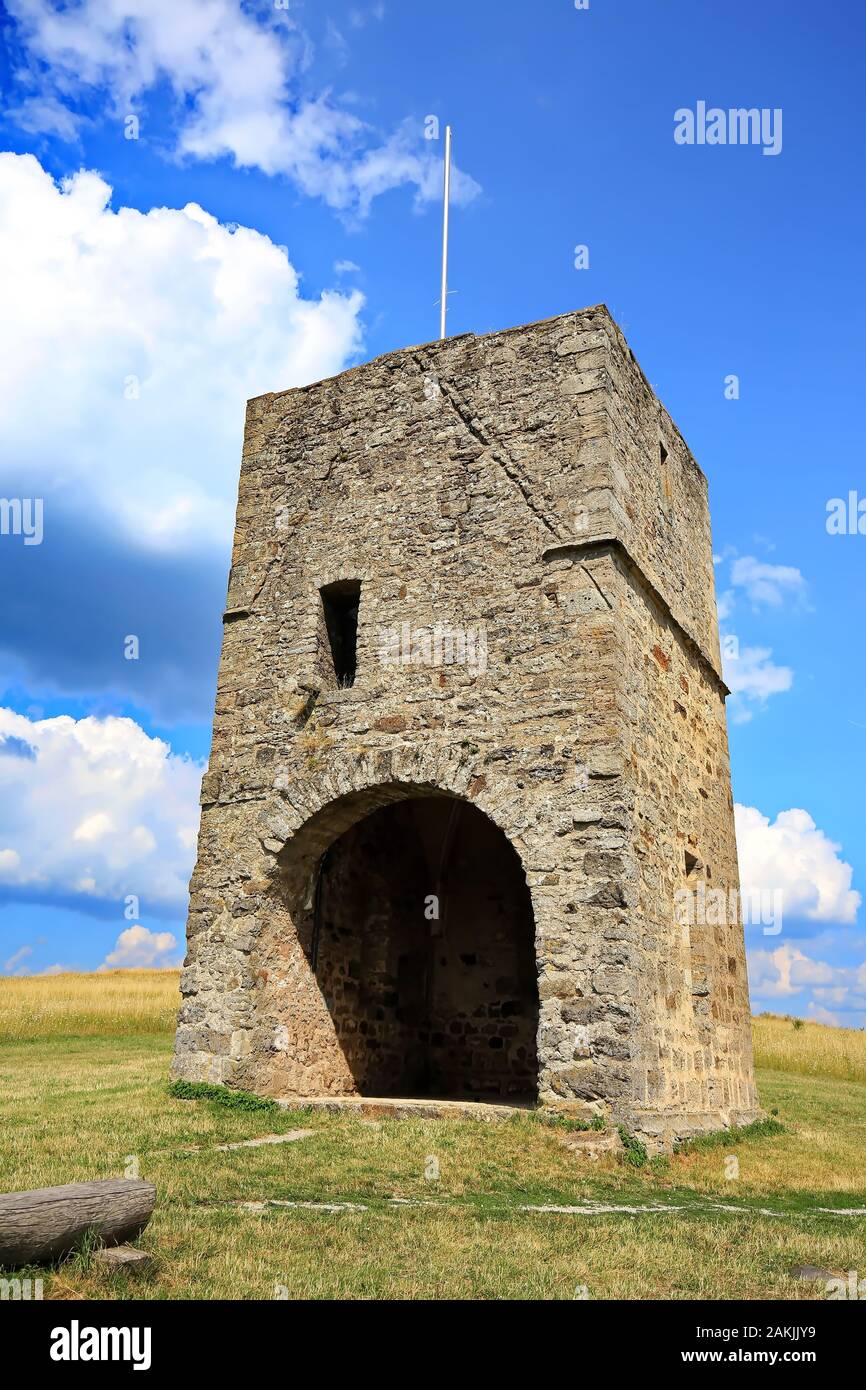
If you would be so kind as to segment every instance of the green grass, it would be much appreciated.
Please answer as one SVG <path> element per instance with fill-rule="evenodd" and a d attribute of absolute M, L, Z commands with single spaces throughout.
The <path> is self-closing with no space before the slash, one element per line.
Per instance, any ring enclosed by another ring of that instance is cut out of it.
<path fill-rule="evenodd" d="M 275 1114 L 281 1113 L 281 1109 L 276 1101 L 241 1090 L 205 1083 L 195 1083 L 179 1080 L 171 1083 L 168 1088 L 168 1095 L 175 1099 L 211 1101 L 220 1108 Z"/>
<path fill-rule="evenodd" d="M 71 1036 L 48 1023 L 45 1036 L 7 1038 L 0 1051 L 0 1191 L 138 1173 L 157 1185 L 157 1207 L 139 1243 L 155 1257 L 152 1273 L 137 1277 L 106 1272 L 85 1253 L 40 1274 L 47 1298 L 449 1298 L 571 1298 L 581 1284 L 596 1298 L 817 1298 L 823 1288 L 791 1279 L 793 1265 L 864 1270 L 866 1217 L 833 1215 L 833 1210 L 866 1206 L 866 1081 L 769 1068 L 758 1071 L 762 1104 L 777 1116 L 728 1135 L 703 1136 L 669 1158 L 632 1166 L 611 1156 L 592 1164 L 566 1147 L 569 1131 L 526 1112 L 498 1125 L 463 1120 L 381 1119 L 282 1108 L 221 1087 L 168 1086 L 169 1030 L 129 1033 L 118 1015 L 114 1035 Z M 85 993 L 97 993 L 92 1012 L 108 1030 L 118 997 L 109 1000 L 92 980 L 67 992 L 90 1030 Z M 297 1129 L 313 1130 L 311 1137 L 280 1145 L 220 1150 L 215 1145 Z M 528 1211 L 526 1207 L 580 1205 L 589 1202 L 614 1208 L 591 1215 Z M 177 979 L 155 981 L 152 1008 L 158 1017 Z M 134 1012 L 151 984 L 143 978 L 128 997 Z M 439 1181 L 426 1178 L 431 1155 L 438 1159 Z M 839 1051 L 819 1037 L 817 1051 L 831 1058 Z M 738 1158 L 739 1178 L 729 1180 L 731 1154 Z M 315 1205 L 243 1207 L 269 1201 Z M 808 1029 L 790 1030 L 799 1045 Z M 34 992 L 21 1006 L 40 1003 Z"/>
<path fill-rule="evenodd" d="M 726 1130 L 710 1132 L 682 1142 L 676 1146 L 678 1153 L 706 1152 L 710 1150 L 724 1148 L 729 1151 L 743 1141 L 757 1138 L 773 1136 L 785 1132 L 784 1126 L 774 1117 L 767 1117 L 745 1126 L 733 1126 Z"/>
<path fill-rule="evenodd" d="M 645 1145 L 621 1125 L 617 1130 L 624 1149 L 623 1161 L 631 1167 L 639 1169 L 645 1166 L 648 1161 L 648 1154 Z"/>

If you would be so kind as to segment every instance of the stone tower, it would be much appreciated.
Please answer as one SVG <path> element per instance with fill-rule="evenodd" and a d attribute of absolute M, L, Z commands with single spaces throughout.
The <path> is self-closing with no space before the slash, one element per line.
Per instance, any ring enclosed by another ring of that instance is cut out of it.
<path fill-rule="evenodd" d="M 684 924 L 676 905 L 691 887 L 738 888 L 738 878 L 706 480 L 604 306 L 481 337 L 469 335 L 391 353 L 326 381 L 249 401 L 210 764 L 205 776 L 173 1074 L 284 1096 L 390 1095 L 534 1100 L 578 1114 L 602 1114 L 658 1142 L 756 1117 L 743 930 L 736 913 L 725 925 Z"/>

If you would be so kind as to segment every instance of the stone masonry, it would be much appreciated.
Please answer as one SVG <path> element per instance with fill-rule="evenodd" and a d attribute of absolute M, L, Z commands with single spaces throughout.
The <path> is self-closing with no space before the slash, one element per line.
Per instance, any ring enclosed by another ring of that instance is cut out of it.
<path fill-rule="evenodd" d="M 210 764 L 205 776 L 173 1075 L 283 1096 L 446 1095 L 468 1099 L 525 1098 L 578 1115 L 600 1114 L 661 1145 L 693 1132 L 756 1118 L 743 929 L 736 912 L 724 925 L 682 925 L 675 907 L 678 889 L 739 887 L 706 481 L 604 305 L 519 328 L 399 350 L 323 382 L 249 401 Z"/>

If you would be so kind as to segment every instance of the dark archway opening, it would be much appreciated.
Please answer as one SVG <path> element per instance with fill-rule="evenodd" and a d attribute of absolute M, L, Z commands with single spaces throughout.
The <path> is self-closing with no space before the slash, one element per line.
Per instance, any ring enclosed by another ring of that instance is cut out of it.
<path fill-rule="evenodd" d="M 449 796 L 414 797 L 374 811 L 339 837 L 324 855 L 316 881 L 309 957 L 357 1090 L 365 1095 L 536 1101 L 538 1004 L 533 916 L 529 891 L 519 857 L 502 831 L 473 805 Z"/>

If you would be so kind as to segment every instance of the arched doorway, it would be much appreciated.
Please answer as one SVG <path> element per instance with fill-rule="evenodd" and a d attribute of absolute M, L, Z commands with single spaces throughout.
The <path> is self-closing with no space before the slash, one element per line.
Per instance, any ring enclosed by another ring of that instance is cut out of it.
<path fill-rule="evenodd" d="M 538 1003 L 532 904 L 520 858 L 503 832 L 474 805 L 450 795 L 416 795 L 375 809 L 335 838 L 321 857 L 313 884 L 305 946 L 308 962 L 331 1019 L 335 1037 L 357 1092 L 364 1095 L 516 1100 L 536 1100 Z"/>

